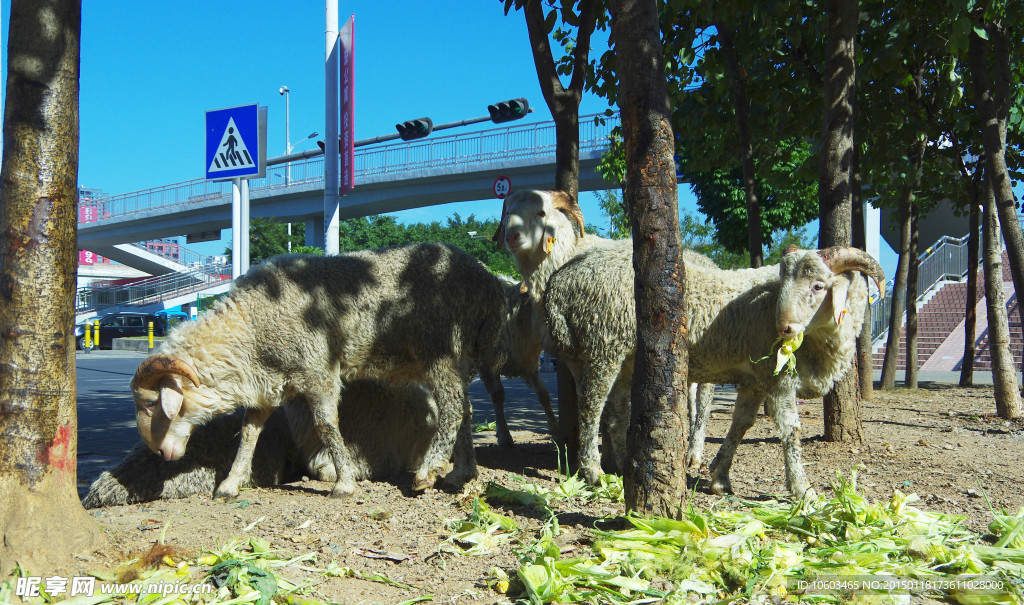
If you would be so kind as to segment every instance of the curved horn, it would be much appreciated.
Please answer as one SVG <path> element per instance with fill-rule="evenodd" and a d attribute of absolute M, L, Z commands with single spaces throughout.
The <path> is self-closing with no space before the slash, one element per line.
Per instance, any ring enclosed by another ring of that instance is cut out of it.
<path fill-rule="evenodd" d="M 799 250 L 798 246 L 795 244 L 790 243 L 784 250 L 783 253 L 784 256 L 792 253 L 798 250 Z"/>
<path fill-rule="evenodd" d="M 880 290 L 880 294 L 883 298 L 885 293 L 884 287 L 885 276 L 881 267 L 875 259 L 864 251 L 857 248 L 837 246 L 824 249 L 817 250 L 817 254 L 829 269 L 835 274 L 853 270 L 861 272 L 871 277 Z"/>
<path fill-rule="evenodd" d="M 581 210 L 576 200 L 566 192 L 557 190 L 547 192 L 552 196 L 552 208 L 560 210 L 566 210 L 576 222 L 579 229 L 581 239 L 585 236 L 584 223 L 584 218 Z"/>
<path fill-rule="evenodd" d="M 189 379 L 198 388 L 201 384 L 197 372 L 191 364 L 179 358 L 165 355 L 156 355 L 147 358 L 140 364 L 132 381 L 137 386 L 143 388 L 153 388 L 166 374 L 176 374 Z"/>

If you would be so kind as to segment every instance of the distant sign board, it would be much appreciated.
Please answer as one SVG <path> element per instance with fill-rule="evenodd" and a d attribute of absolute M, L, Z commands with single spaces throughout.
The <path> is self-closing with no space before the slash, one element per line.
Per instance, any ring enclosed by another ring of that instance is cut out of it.
<path fill-rule="evenodd" d="M 206 145 L 205 162 L 206 166 L 205 175 L 206 180 L 222 180 L 236 178 L 258 178 L 266 176 L 266 108 L 260 108 L 256 104 L 206 111 L 205 141 Z"/>
<path fill-rule="evenodd" d="M 503 199 L 511 192 L 511 181 L 507 176 L 501 175 L 496 178 L 493 185 L 493 192 L 498 199 Z"/>
<path fill-rule="evenodd" d="M 343 196 L 354 187 L 354 16 L 353 14 L 340 31 L 339 37 L 340 49 L 340 124 L 339 132 L 340 136 L 339 147 L 340 160 L 339 187 L 339 195 Z"/>

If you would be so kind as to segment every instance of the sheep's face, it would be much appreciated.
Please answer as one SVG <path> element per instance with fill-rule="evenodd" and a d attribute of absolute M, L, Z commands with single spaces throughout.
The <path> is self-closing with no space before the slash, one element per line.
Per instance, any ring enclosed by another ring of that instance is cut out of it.
<path fill-rule="evenodd" d="M 566 237 L 566 233 L 573 234 L 570 220 L 574 220 L 578 223 L 581 234 L 583 228 L 582 215 L 576 202 L 568 195 L 560 191 L 521 190 L 514 193 L 505 199 L 501 228 L 494 236 L 498 249 L 505 247 L 521 262 L 535 263 L 544 259 L 551 251 L 553 244 L 557 237 Z"/>
<path fill-rule="evenodd" d="M 195 410 L 191 410 L 186 394 L 191 390 L 191 385 L 186 385 L 185 380 L 191 380 L 195 386 L 199 386 L 198 376 L 190 365 L 180 359 L 163 356 L 155 356 L 146 359 L 139 367 L 131 382 L 131 388 L 135 404 L 137 424 L 142 439 L 151 449 L 168 461 L 180 459 L 184 455 L 187 442 L 196 423 L 192 422 Z"/>
<path fill-rule="evenodd" d="M 879 285 L 884 283 L 884 274 L 876 261 L 863 251 L 855 248 L 837 247 L 813 251 L 802 251 L 791 245 L 786 251 L 780 264 L 780 288 L 777 311 L 777 331 L 781 337 L 788 340 L 805 331 L 828 325 L 840 325 L 846 312 L 847 298 L 851 281 L 850 271 L 859 271 L 873 278 Z"/>
<path fill-rule="evenodd" d="M 832 289 L 842 278 L 837 278 L 813 251 L 798 251 L 784 255 L 780 267 L 780 276 L 781 284 L 777 310 L 777 329 L 780 336 L 787 340 L 796 336 L 821 320 L 818 313 Z M 830 299 L 828 307 L 832 308 Z M 829 316 L 823 313 L 822 317 Z"/>

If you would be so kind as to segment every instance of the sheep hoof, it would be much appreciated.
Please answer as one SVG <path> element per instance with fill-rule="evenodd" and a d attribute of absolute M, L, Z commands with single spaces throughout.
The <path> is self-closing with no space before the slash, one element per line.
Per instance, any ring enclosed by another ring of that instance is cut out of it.
<path fill-rule="evenodd" d="M 506 431 L 503 433 L 499 433 L 498 438 L 498 446 L 505 449 L 513 449 L 515 444 L 513 439 L 510 433 Z"/>
<path fill-rule="evenodd" d="M 355 486 L 353 482 L 349 481 L 350 482 L 340 482 L 336 483 L 329 496 L 332 498 L 336 498 L 341 499 L 351 497 L 355 490 Z"/>
<path fill-rule="evenodd" d="M 312 470 L 312 473 L 317 480 L 328 483 L 336 483 L 338 479 L 336 470 L 332 464 L 327 464 Z"/>
<path fill-rule="evenodd" d="M 812 501 L 816 499 L 817 495 L 815 490 L 809 486 L 806 486 L 801 489 L 793 490 L 793 494 L 796 499 L 806 501 Z"/>
<path fill-rule="evenodd" d="M 591 486 L 596 486 L 600 485 L 601 467 L 596 468 L 592 466 L 584 466 L 579 470 L 586 483 Z"/>
<path fill-rule="evenodd" d="M 216 501 L 225 502 L 229 501 L 237 497 L 239 492 L 236 486 L 225 485 L 223 482 L 214 493 L 213 499 Z"/>
<path fill-rule="evenodd" d="M 432 473 L 422 478 L 418 477 L 414 479 L 412 486 L 412 490 L 418 492 L 423 491 L 434 486 L 436 482 L 436 475 Z"/>
<path fill-rule="evenodd" d="M 711 490 L 715 495 L 719 495 L 732 494 L 733 492 L 729 478 L 723 479 L 715 478 L 712 483 Z"/>
<path fill-rule="evenodd" d="M 442 483 L 442 487 L 445 491 L 452 492 L 457 492 L 461 490 L 463 486 L 477 477 L 477 473 L 459 473 L 457 476 L 455 472 L 451 472 L 445 477 Z"/>

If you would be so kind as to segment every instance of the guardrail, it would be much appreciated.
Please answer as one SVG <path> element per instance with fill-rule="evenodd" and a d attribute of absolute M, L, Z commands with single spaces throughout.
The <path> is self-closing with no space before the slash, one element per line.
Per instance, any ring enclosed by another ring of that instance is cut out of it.
<path fill-rule="evenodd" d="M 174 262 L 184 266 L 196 268 L 206 265 L 211 256 L 199 253 L 179 245 L 175 244 L 169 244 L 178 247 L 174 249 L 176 254 L 164 251 L 149 248 L 149 243 L 159 244 L 167 246 L 167 242 L 151 241 L 146 241 L 131 243 L 132 246 Z"/>
<path fill-rule="evenodd" d="M 88 312 L 115 306 L 127 306 L 151 304 L 189 293 L 203 290 L 231 279 L 229 274 L 231 269 L 229 265 L 207 265 L 203 267 L 185 272 L 150 278 L 129 284 L 117 286 L 100 286 L 78 289 L 76 297 L 76 314 Z"/>
<path fill-rule="evenodd" d="M 556 139 L 554 121 L 531 123 L 434 138 L 359 148 L 355 153 L 355 174 L 357 178 L 438 168 L 443 166 L 480 164 L 531 157 L 554 156 Z M 160 207 L 173 207 L 177 210 L 212 200 L 230 199 L 231 185 L 229 181 L 212 182 L 201 179 L 188 181 L 99 199 L 90 203 L 96 207 L 95 220 L 78 223 L 99 222 Z M 323 182 L 324 157 L 320 157 L 268 167 L 266 178 L 249 180 L 250 192 L 278 189 L 299 184 L 318 184 Z M 620 123 L 618 115 L 593 114 L 579 117 L 580 152 L 606 148 L 614 127 Z"/>
<path fill-rule="evenodd" d="M 918 301 L 938 282 L 949 279 L 961 280 L 968 273 L 967 250 L 968 236 L 957 238 L 945 236 L 923 252 L 919 259 L 918 274 Z M 871 305 L 871 334 L 873 340 L 888 330 L 891 313 L 891 299 L 894 280 L 889 280 L 886 284 L 886 298 L 873 301 Z M 906 298 L 905 290 L 894 295 Z"/>

